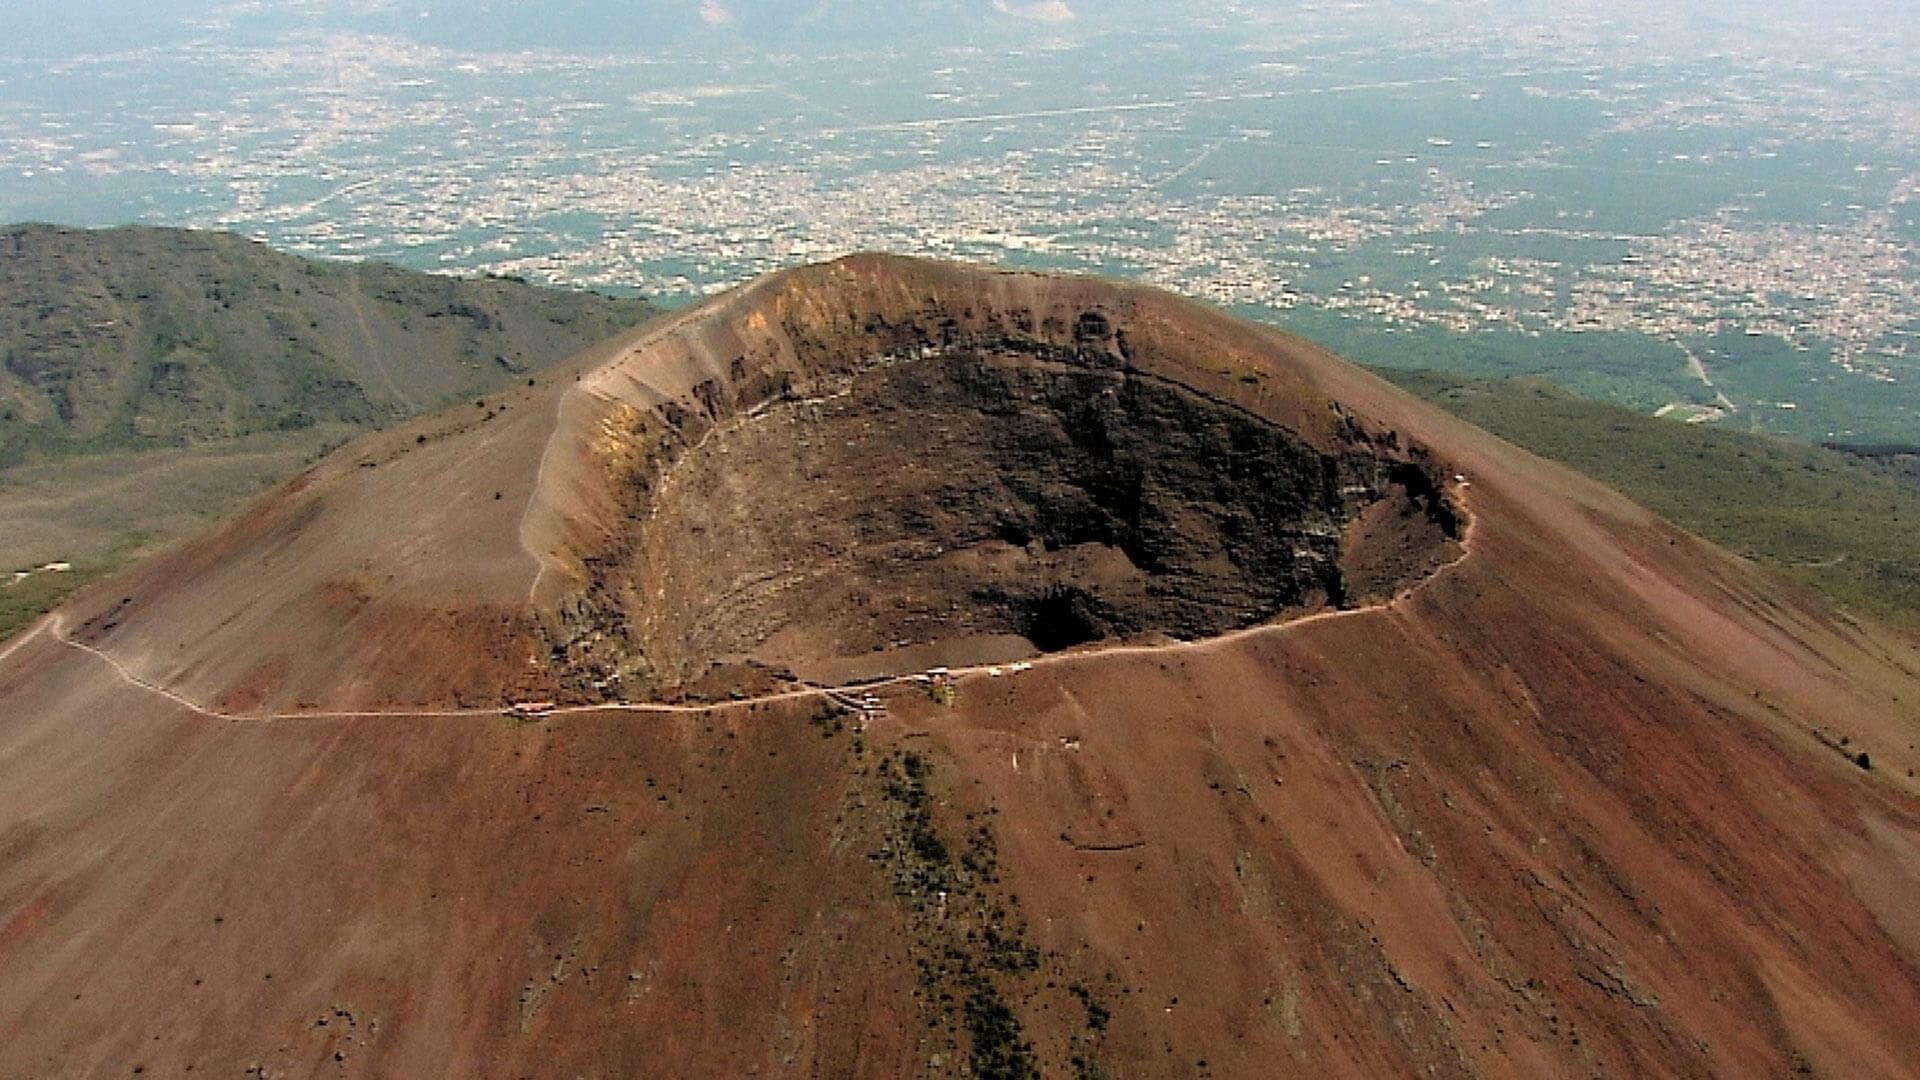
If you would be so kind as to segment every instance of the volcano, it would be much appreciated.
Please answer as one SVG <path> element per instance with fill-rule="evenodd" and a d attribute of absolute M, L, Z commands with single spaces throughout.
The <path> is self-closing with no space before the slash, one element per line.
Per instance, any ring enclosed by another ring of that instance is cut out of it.
<path fill-rule="evenodd" d="M 782 272 L 625 334 L 514 390 L 353 442 L 213 531 L 82 593 L 0 653 L 0 1074 L 511 1075 L 1131 1076 L 1438 1075 L 1910 1076 L 1920 1056 L 1920 707 L 1920 654 L 1582 478 L 1464 425 L 1301 340 L 1144 287 L 875 256 Z"/>

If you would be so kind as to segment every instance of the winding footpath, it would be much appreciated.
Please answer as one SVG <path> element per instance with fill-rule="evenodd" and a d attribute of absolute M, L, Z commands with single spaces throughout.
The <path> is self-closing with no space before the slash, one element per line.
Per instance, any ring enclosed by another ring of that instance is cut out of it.
<path fill-rule="evenodd" d="M 56 616 L 49 615 L 40 619 L 27 630 L 19 635 L 4 649 L 0 649 L 0 664 L 4 662 L 47 628 Z"/>
<path fill-rule="evenodd" d="M 64 647 L 90 656 L 108 667 L 127 686 L 158 697 L 197 716 L 212 720 L 262 722 L 306 720 L 445 719 L 518 715 L 530 719 L 610 713 L 668 716 L 712 715 L 777 703 L 817 699 L 843 704 L 847 698 L 925 682 L 926 674 L 914 673 L 834 685 L 808 684 L 779 692 L 716 702 L 681 704 L 620 701 L 562 706 L 523 713 L 503 706 L 447 709 L 312 710 L 266 713 L 232 713 L 209 707 L 135 673 L 123 661 L 104 650 L 68 636 L 64 613 L 52 612 L 0 651 L 2 665 L 44 632 Z M 1257 625 L 1198 641 L 1096 646 L 1042 655 L 1020 662 L 963 666 L 950 669 L 947 677 L 955 683 L 1014 676 L 1036 669 L 1118 656 L 1159 656 L 1202 653 L 1261 636 L 1282 634 L 1310 624 L 1388 611 L 1464 563 L 1472 555 L 1473 517 L 1467 516 L 1458 556 L 1389 600 L 1359 608 L 1318 611 L 1283 622 Z"/>

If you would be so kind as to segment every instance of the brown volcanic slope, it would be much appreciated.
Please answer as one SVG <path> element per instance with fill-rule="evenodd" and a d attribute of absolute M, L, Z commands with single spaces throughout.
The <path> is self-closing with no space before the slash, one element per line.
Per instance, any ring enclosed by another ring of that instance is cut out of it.
<path fill-rule="evenodd" d="M 351 1075 L 1557 1075 L 1912 1076 L 1920 1056 L 1919 657 L 1574 475 L 1519 452 L 1298 341 L 1145 289 L 864 256 L 776 276 L 595 350 L 535 387 L 355 443 L 208 536 L 89 592 L 0 654 L 0 1075 L 239 1073 Z M 951 690 L 883 680 L 879 715 L 847 714 L 805 683 L 893 675 L 935 662 L 956 667 Z M 504 701 L 562 701 L 541 718 L 502 716 Z"/>

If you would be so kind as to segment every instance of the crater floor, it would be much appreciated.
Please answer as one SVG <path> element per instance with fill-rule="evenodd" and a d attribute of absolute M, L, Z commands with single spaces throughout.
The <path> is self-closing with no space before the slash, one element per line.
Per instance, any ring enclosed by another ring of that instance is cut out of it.
<path fill-rule="evenodd" d="M 1117 639 L 1209 637 L 1300 611 L 1365 603 L 1413 583 L 1455 552 L 1453 516 L 1424 470 L 1359 441 L 1329 453 L 1246 409 L 1145 372 L 1061 358 L 1053 349 L 1003 341 L 988 347 L 928 348 L 848 367 L 852 372 L 795 388 L 684 437 L 690 445 L 646 489 L 632 580 L 636 650 L 657 686 L 736 685 L 753 671 L 838 680 L 916 664 L 1000 660 Z"/>

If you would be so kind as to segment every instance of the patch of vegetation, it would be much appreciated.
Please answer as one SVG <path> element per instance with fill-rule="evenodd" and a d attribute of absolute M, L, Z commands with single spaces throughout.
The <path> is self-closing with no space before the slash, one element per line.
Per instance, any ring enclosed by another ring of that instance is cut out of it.
<path fill-rule="evenodd" d="M 73 565 L 72 569 L 64 572 L 36 571 L 23 580 L 11 581 L 11 571 L 0 581 L 0 643 L 6 642 L 56 606 L 74 591 L 105 576 L 119 565 L 119 559 L 107 558 Z"/>
<path fill-rule="evenodd" d="M 1861 444 L 1830 442 L 1822 444 L 1825 448 L 1844 454 L 1876 473 L 1890 478 L 1920 496 L 1920 445 L 1908 443 L 1890 444 Z"/>
<path fill-rule="evenodd" d="M 491 278 L 453 278 L 383 265 L 306 261 L 229 234 L 150 228 L 84 230 L 32 225 L 0 228 L 0 468 L 75 455 L 163 448 L 341 423 L 365 430 L 432 409 L 554 363 L 653 314 L 648 303 Z"/>
<path fill-rule="evenodd" d="M 1479 380 L 1430 371 L 1383 369 L 1378 374 L 1449 411 L 1535 453 L 1560 462 L 1601 481 L 1687 530 L 1816 589 L 1838 604 L 1910 631 L 1920 629 L 1920 493 L 1840 452 L 1771 437 L 1656 418 L 1584 399 L 1536 379 Z"/>
<path fill-rule="evenodd" d="M 1085 1010 L 1085 1024 L 1070 1036 L 1071 1049 L 1068 1064 L 1077 1080 L 1109 1080 L 1109 1073 L 1098 1064 L 1093 1055 L 1102 1036 L 1112 1022 L 1112 1013 L 1102 996 L 1082 982 L 1074 982 L 1067 989 Z M 1111 991 L 1114 981 L 1110 976 L 1106 981 Z"/>
<path fill-rule="evenodd" d="M 967 1000 L 966 1021 L 973 1043 L 971 1063 L 974 1075 L 992 1080 L 1024 1080 L 1039 1077 L 1039 1072 L 1032 1058 L 1032 1048 L 1023 1041 L 1019 1020 L 989 985 L 975 988 Z"/>
<path fill-rule="evenodd" d="M 883 808 L 881 853 L 891 874 L 895 894 L 905 908 L 922 994 L 930 1006 L 929 1025 L 968 1038 L 970 1075 L 997 1080 L 1028 1080 L 1041 1075 L 1032 1045 L 1025 1040 L 1019 1018 L 1007 995 L 1022 993 L 1022 981 L 1041 969 L 1043 957 L 1026 939 L 1024 927 L 1010 911 L 1010 901 L 1000 893 L 996 845 L 990 827 L 978 823 L 961 843 L 951 843 L 940 833 L 929 788 L 934 766 L 924 755 L 907 751 L 890 753 L 875 768 Z"/>
<path fill-rule="evenodd" d="M 0 642 L 4 642 L 59 605 L 73 590 L 106 575 L 106 567 L 80 567 L 76 565 L 70 573 L 48 573 L 44 571 L 14 583 L 0 577 Z"/>
<path fill-rule="evenodd" d="M 1091 971 L 1032 945 L 1018 913 L 1019 901 L 1002 884 L 996 839 L 989 822 L 997 810 L 964 811 L 936 797 L 936 767 L 929 755 L 895 748 L 855 775 L 861 779 L 848 792 L 848 811 L 869 826 L 868 838 L 877 847 L 868 855 L 885 873 L 905 917 L 909 955 L 917 974 L 917 994 L 936 1047 L 932 1064 L 943 1073 L 1006 1080 L 1028 1080 L 1043 1075 L 1070 1075 L 1081 1080 L 1111 1080 L 1098 1058 L 1114 1018 L 1111 1003 L 1128 991 L 1112 972 Z M 1071 1014 L 1083 1010 L 1085 1021 L 1069 1025 L 1063 1060 L 1045 1057 L 1024 1035 L 1020 1016 L 1047 1012 Z"/>
<path fill-rule="evenodd" d="M 1094 1031 L 1104 1031 L 1111 1021 L 1111 1013 L 1105 1004 L 1087 987 L 1081 983 L 1075 983 L 1068 989 L 1081 1003 L 1087 1014 L 1087 1026 Z"/>
<path fill-rule="evenodd" d="M 851 710 L 829 701 L 822 703 L 808 721 L 821 732 L 823 738 L 831 738 L 840 734 L 848 726 L 847 719 Z"/>

